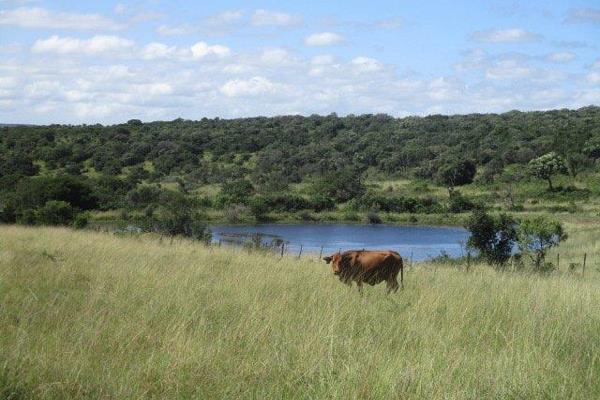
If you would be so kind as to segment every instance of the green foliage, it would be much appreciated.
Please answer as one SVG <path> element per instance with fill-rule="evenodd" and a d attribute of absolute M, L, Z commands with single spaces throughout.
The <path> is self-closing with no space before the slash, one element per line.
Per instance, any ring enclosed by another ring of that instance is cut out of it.
<path fill-rule="evenodd" d="M 511 217 L 505 214 L 501 214 L 497 216 L 492 216 L 488 214 L 483 210 L 476 210 L 470 217 L 465 226 L 471 234 L 466 245 L 478 251 L 481 256 L 490 264 L 500 266 L 505 264 L 509 259 L 515 246 L 517 239 L 517 225 L 515 220 Z"/>
<path fill-rule="evenodd" d="M 217 197 L 216 203 L 222 207 L 235 204 L 247 204 L 251 196 L 254 192 L 254 188 L 251 182 L 246 179 L 240 179 L 228 182 L 223 184 L 221 191 Z"/>
<path fill-rule="evenodd" d="M 335 171 L 327 173 L 318 181 L 315 184 L 313 188 L 316 194 L 333 199 L 339 202 L 344 202 L 360 196 L 365 192 L 365 187 L 358 172 L 351 169 L 342 169 L 344 170 Z"/>
<path fill-rule="evenodd" d="M 458 191 L 454 190 L 450 192 L 448 210 L 453 213 L 459 213 L 469 211 L 477 208 L 477 204 L 476 204 Z"/>
<path fill-rule="evenodd" d="M 88 225 L 89 221 L 89 214 L 86 212 L 82 212 L 76 214 L 73 220 L 73 227 L 76 229 L 82 229 L 86 227 Z"/>
<path fill-rule="evenodd" d="M 70 225 L 73 220 L 74 214 L 73 208 L 69 203 L 62 201 L 50 200 L 45 203 L 44 206 L 40 207 L 35 210 L 35 223 L 43 225 Z"/>
<path fill-rule="evenodd" d="M 521 221 L 518 231 L 518 239 L 520 250 L 527 254 L 530 254 L 537 270 L 542 270 L 545 265 L 545 257 L 548 250 L 559 245 L 563 241 L 567 239 L 567 235 L 561 223 L 558 221 L 550 219 L 544 216 L 537 216 Z"/>
<path fill-rule="evenodd" d="M 563 174 L 568 171 L 567 167 L 562 157 L 553 152 L 543 155 L 529 162 L 529 166 L 531 173 L 535 176 L 548 182 L 550 190 L 553 190 L 552 177 L 557 174 Z"/>
<path fill-rule="evenodd" d="M 371 224 L 380 224 L 383 222 L 380 216 L 375 212 L 371 211 L 372 212 L 367 213 L 366 217 L 365 222 Z"/>
<path fill-rule="evenodd" d="M 361 197 L 351 200 L 349 203 L 350 208 L 357 211 L 363 211 L 376 210 L 388 212 L 405 213 L 431 213 L 443 211 L 443 208 L 436 199 L 431 197 L 419 198 L 404 196 L 384 196 L 376 194 L 372 192 L 368 192 Z"/>
<path fill-rule="evenodd" d="M 156 186 L 151 186 L 143 185 L 131 190 L 127 194 L 127 199 L 128 203 L 131 207 L 138 208 L 142 208 L 157 204 L 164 190 Z"/>
<path fill-rule="evenodd" d="M 462 186 L 473 182 L 473 180 L 476 174 L 477 168 L 474 162 L 470 160 L 460 160 L 456 160 L 446 161 L 439 167 L 437 175 L 437 180 L 441 183 L 449 187 Z"/>

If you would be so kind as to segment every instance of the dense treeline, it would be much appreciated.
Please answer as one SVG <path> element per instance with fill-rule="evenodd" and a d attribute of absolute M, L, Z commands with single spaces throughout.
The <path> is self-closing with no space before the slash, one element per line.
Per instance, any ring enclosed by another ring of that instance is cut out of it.
<path fill-rule="evenodd" d="M 190 209 L 244 204 L 257 215 L 272 210 L 326 210 L 347 202 L 356 209 L 379 209 L 401 212 L 435 212 L 440 209 L 435 199 L 411 198 L 391 198 L 368 192 L 362 183 L 369 177 L 410 177 L 439 182 L 449 187 L 470 183 L 475 177 L 489 183 L 499 178 L 508 166 L 528 164 L 539 157 L 551 153 L 560 158 L 560 167 L 573 176 L 591 167 L 600 155 L 600 107 L 588 107 L 575 110 L 561 110 L 542 112 L 510 112 L 502 114 L 480 114 L 397 118 L 381 115 L 259 117 L 229 120 L 211 119 L 143 123 L 137 119 L 113 126 L 92 125 L 8 126 L 0 128 L 0 212 L 4 221 L 32 221 L 51 200 L 77 211 L 121 209 L 129 207 L 144 209 L 149 214 L 168 199 L 181 195 Z M 210 200 L 192 194 L 194 190 L 205 184 L 225 184 L 219 195 Z M 315 188 L 308 197 L 287 193 L 288 185 L 308 181 Z M 459 210 L 473 208 L 458 193 L 453 199 Z M 545 163 L 539 169 L 542 179 L 548 170 Z"/>

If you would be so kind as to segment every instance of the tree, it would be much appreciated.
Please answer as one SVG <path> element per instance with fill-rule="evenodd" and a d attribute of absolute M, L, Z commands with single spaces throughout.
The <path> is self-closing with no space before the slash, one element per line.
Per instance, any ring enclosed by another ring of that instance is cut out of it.
<path fill-rule="evenodd" d="M 318 181 L 314 184 L 314 190 L 316 193 L 325 197 L 331 198 L 339 202 L 345 202 L 354 198 L 360 197 L 366 190 L 359 173 L 349 168 L 331 172 L 326 174 Z"/>
<path fill-rule="evenodd" d="M 246 204 L 249 200 L 254 191 L 254 187 L 250 181 L 246 179 L 239 179 L 224 183 L 217 199 L 217 203 L 222 206 L 234 204 Z"/>
<path fill-rule="evenodd" d="M 475 210 L 468 220 L 465 227 L 470 231 L 471 235 L 468 240 L 467 246 L 476 250 L 485 258 L 487 262 L 493 265 L 504 265 L 509 259 L 515 246 L 517 239 L 516 221 L 510 216 L 505 214 L 501 214 L 497 217 L 491 216 L 482 210 Z"/>
<path fill-rule="evenodd" d="M 71 205 L 64 201 L 59 201 L 51 200 L 46 202 L 44 206 L 36 209 L 35 214 L 36 223 L 44 225 L 70 225 L 74 216 L 74 211 Z"/>
<path fill-rule="evenodd" d="M 563 174 L 567 172 L 567 168 L 563 159 L 555 153 L 551 152 L 530 161 L 528 165 L 533 175 L 548 182 L 549 186 L 549 190 L 553 190 L 552 177 L 557 174 Z"/>
<path fill-rule="evenodd" d="M 460 186 L 473 182 L 477 169 L 475 163 L 470 160 L 461 160 L 457 159 L 455 160 L 447 161 L 438 169 L 437 178 L 439 182 L 444 184 L 449 187 Z"/>
<path fill-rule="evenodd" d="M 539 216 L 521 221 L 518 231 L 518 241 L 520 250 L 531 255 L 537 270 L 541 270 L 544 266 L 544 262 L 547 251 L 553 247 L 558 246 L 560 242 L 566 240 L 567 236 L 560 222 L 549 219 L 543 216 Z"/>

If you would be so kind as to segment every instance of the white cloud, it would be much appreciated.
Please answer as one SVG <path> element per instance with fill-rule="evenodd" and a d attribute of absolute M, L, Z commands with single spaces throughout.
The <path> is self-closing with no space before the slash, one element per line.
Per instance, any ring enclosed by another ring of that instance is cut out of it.
<path fill-rule="evenodd" d="M 334 63 L 336 58 L 332 55 L 328 54 L 321 54 L 323 55 L 318 55 L 313 57 L 311 60 L 311 64 L 314 65 L 329 65 Z"/>
<path fill-rule="evenodd" d="M 165 58 L 169 58 L 175 56 L 178 52 L 177 46 L 169 46 L 165 44 L 156 42 L 153 42 L 146 45 L 142 51 L 142 58 L 149 60 L 156 59 Z"/>
<path fill-rule="evenodd" d="M 0 11 L 0 25 L 10 25 L 25 28 L 69 29 L 70 30 L 104 30 L 113 31 L 123 29 L 124 25 L 118 23 L 99 14 L 81 14 L 66 12 L 58 12 L 36 7 L 37 8 L 28 8 L 23 7 L 12 10 L 4 10 Z"/>
<path fill-rule="evenodd" d="M 275 92 L 276 86 L 274 83 L 263 77 L 257 76 L 246 80 L 240 79 L 231 80 L 225 83 L 220 89 L 223 94 L 229 97 L 256 96 Z"/>
<path fill-rule="evenodd" d="M 493 29 L 474 32 L 471 36 L 475 41 L 490 43 L 503 43 L 526 42 L 534 41 L 538 39 L 537 35 L 520 28 L 513 28 L 509 29 Z"/>
<path fill-rule="evenodd" d="M 397 29 L 402 27 L 404 23 L 403 22 L 402 18 L 398 17 L 393 17 L 389 18 L 376 21 L 374 25 L 378 28 L 383 29 Z"/>
<path fill-rule="evenodd" d="M 339 34 L 331 32 L 324 32 L 320 33 L 316 33 L 310 35 L 305 38 L 305 44 L 309 46 L 326 46 L 338 44 L 343 42 L 344 38 Z"/>
<path fill-rule="evenodd" d="M 351 63 L 356 69 L 359 72 L 372 72 L 379 71 L 383 69 L 383 65 L 379 61 L 372 58 L 366 57 L 357 57 L 352 60 Z"/>
<path fill-rule="evenodd" d="M 549 54 L 547 57 L 548 60 L 553 62 L 562 63 L 572 61 L 576 57 L 574 53 L 566 51 L 564 52 L 557 52 Z"/>
<path fill-rule="evenodd" d="M 294 61 L 294 57 L 287 50 L 279 48 L 264 49 L 259 59 L 264 63 L 270 66 L 283 66 L 292 64 Z"/>
<path fill-rule="evenodd" d="M 253 14 L 251 20 L 251 24 L 258 27 L 261 26 L 272 26 L 287 27 L 297 25 L 301 23 L 301 19 L 292 15 L 286 13 L 261 9 L 257 9 Z"/>
<path fill-rule="evenodd" d="M 214 55 L 218 57 L 224 57 L 230 55 L 231 51 L 228 47 L 220 45 L 209 45 L 204 42 L 198 42 L 190 48 L 192 54 L 192 58 L 197 59 L 203 58 L 207 56 Z"/>
<path fill-rule="evenodd" d="M 486 78 L 494 80 L 506 80 L 521 79 L 531 77 L 534 72 L 535 71 L 531 68 L 522 64 L 515 60 L 508 59 L 499 61 L 492 67 L 486 70 Z"/>
<path fill-rule="evenodd" d="M 242 19 L 244 15 L 243 11 L 239 10 L 228 10 L 205 18 L 202 22 L 203 25 L 214 28 L 219 28 L 233 24 L 238 23 Z"/>
<path fill-rule="evenodd" d="M 197 31 L 198 29 L 188 24 L 182 24 L 184 25 L 175 26 L 161 25 L 156 29 L 157 33 L 167 36 L 176 35 L 184 35 L 191 34 Z"/>
<path fill-rule="evenodd" d="M 587 81 L 592 84 L 597 85 L 595 84 L 600 84 L 600 72 L 597 72 L 593 71 L 595 72 L 590 72 L 586 77 Z"/>
<path fill-rule="evenodd" d="M 576 23 L 587 23 L 600 24 L 600 9 L 596 8 L 579 8 L 575 9 L 569 9 L 566 19 L 567 22 Z"/>
<path fill-rule="evenodd" d="M 79 54 L 95 55 L 100 54 L 117 53 L 127 51 L 133 48 L 135 42 L 117 36 L 109 35 L 97 35 L 89 39 L 81 39 L 69 37 L 61 37 L 54 35 L 46 39 L 40 39 L 35 42 L 31 50 L 36 53 Z"/>

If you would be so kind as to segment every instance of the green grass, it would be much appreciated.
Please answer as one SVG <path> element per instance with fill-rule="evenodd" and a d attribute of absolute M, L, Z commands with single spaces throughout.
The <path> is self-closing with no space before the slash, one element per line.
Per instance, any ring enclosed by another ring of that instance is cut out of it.
<path fill-rule="evenodd" d="M 383 285 L 366 288 L 363 298 L 333 277 L 324 263 L 223 248 L 206 248 L 188 241 L 162 242 L 153 237 L 118 238 L 112 235 L 55 228 L 0 227 L 0 398 L 234 398 L 517 399 L 600 398 L 600 281 L 597 274 L 558 273 L 547 276 L 497 272 L 485 266 L 476 265 L 470 272 L 422 263 L 406 273 L 405 290 L 386 297 Z M 583 236 L 571 235 L 585 240 L 585 250 L 597 257 L 598 229 Z"/>

